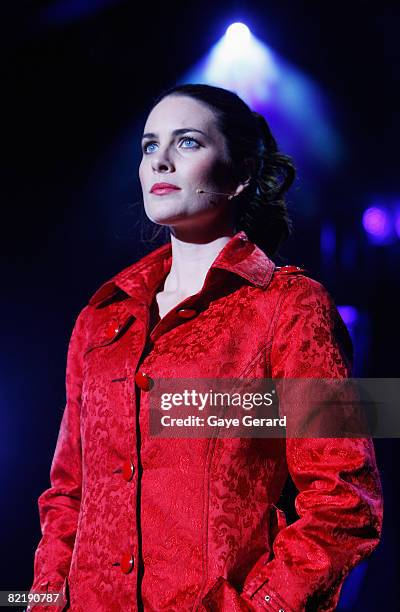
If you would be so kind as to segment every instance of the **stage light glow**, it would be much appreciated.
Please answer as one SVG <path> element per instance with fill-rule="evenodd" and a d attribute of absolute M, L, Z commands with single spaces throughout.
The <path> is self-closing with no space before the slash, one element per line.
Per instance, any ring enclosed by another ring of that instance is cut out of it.
<path fill-rule="evenodd" d="M 338 306 L 338 310 L 344 322 L 349 329 L 356 324 L 359 319 L 359 314 L 358 310 L 354 306 L 348 305 L 342 305 Z"/>
<path fill-rule="evenodd" d="M 329 169 L 344 161 L 346 157 L 343 143 L 329 116 L 330 112 L 326 99 L 321 90 L 308 76 L 282 58 L 268 45 L 253 34 L 249 26 L 241 22 L 228 23 L 221 38 L 210 49 L 207 55 L 180 79 L 179 83 L 191 82 L 205 83 L 225 88 L 235 92 L 253 109 L 266 117 L 281 148 L 294 158 L 305 174 L 307 165 L 310 172 L 314 174 L 325 167 Z"/>
<path fill-rule="evenodd" d="M 400 239 L 400 206 L 396 208 L 395 215 L 395 230 L 398 238 L 399 237 Z"/>
<path fill-rule="evenodd" d="M 250 41 L 251 35 L 249 28 L 245 24 L 237 22 L 230 25 L 227 29 L 225 35 L 227 39 L 233 43 L 238 44 Z"/>
<path fill-rule="evenodd" d="M 197 76 L 192 75 L 190 80 L 194 80 L 228 88 L 234 91 L 251 105 L 257 105 L 257 101 L 266 103 L 271 96 L 272 90 L 278 77 L 278 72 L 271 51 L 253 36 L 248 27 L 243 24 L 235 23 L 228 28 L 225 34 L 211 49 Z"/>
<path fill-rule="evenodd" d="M 362 220 L 363 226 L 365 230 L 373 241 L 377 243 L 384 243 L 390 236 L 392 232 L 392 221 L 390 212 L 386 207 L 380 206 L 372 206 L 365 210 Z"/>
<path fill-rule="evenodd" d="M 336 229 L 333 223 L 329 222 L 324 222 L 321 228 L 320 243 L 321 247 L 321 251 L 325 259 L 333 259 L 336 249 Z"/>

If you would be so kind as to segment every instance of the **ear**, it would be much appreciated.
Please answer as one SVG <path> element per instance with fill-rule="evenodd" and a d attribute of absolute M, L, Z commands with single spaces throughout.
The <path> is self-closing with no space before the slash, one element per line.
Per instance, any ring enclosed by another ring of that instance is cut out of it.
<path fill-rule="evenodd" d="M 244 161 L 244 169 L 241 182 L 238 185 L 234 193 L 234 197 L 238 195 L 245 190 L 250 183 L 254 175 L 255 171 L 255 160 L 252 158 L 246 158 Z"/>

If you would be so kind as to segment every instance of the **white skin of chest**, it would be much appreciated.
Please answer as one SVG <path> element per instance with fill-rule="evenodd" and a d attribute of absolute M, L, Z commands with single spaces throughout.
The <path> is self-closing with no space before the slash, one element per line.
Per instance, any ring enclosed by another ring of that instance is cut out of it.
<path fill-rule="evenodd" d="M 172 254 L 172 263 L 170 271 L 166 277 L 163 289 L 156 294 L 156 298 L 161 319 L 169 311 L 186 298 L 199 292 L 203 286 L 205 278 L 209 269 L 219 253 L 225 245 L 231 238 L 231 236 L 222 236 L 210 242 L 199 244 L 181 241 L 171 234 Z"/>

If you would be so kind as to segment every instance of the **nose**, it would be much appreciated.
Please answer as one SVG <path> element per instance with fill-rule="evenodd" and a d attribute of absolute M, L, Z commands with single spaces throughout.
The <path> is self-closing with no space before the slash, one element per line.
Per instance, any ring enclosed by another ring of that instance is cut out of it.
<path fill-rule="evenodd" d="M 151 158 L 152 164 L 153 169 L 158 172 L 171 172 L 174 168 L 173 164 L 167 152 L 168 151 L 164 151 L 160 148 L 157 152 L 153 154 Z"/>

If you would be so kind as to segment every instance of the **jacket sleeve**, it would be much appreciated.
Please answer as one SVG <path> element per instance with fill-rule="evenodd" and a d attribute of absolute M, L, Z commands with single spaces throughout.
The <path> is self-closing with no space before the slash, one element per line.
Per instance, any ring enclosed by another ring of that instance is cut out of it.
<path fill-rule="evenodd" d="M 288 438 L 286 440 L 286 459 L 289 472 L 298 491 L 294 504 L 299 519 L 280 530 L 273 543 L 273 553 L 271 558 L 260 560 L 245 579 L 242 597 L 251 602 L 254 609 L 288 612 L 329 611 L 336 608 L 344 579 L 356 564 L 371 554 L 379 542 L 382 527 L 383 503 L 380 477 L 377 467 L 373 442 L 370 437 L 356 438 Z M 328 291 L 319 282 L 303 276 L 296 276 L 290 282 L 279 311 L 271 349 L 271 373 L 273 378 L 346 378 L 351 376 L 352 344 L 346 328 Z"/>
<path fill-rule="evenodd" d="M 52 592 L 65 591 L 66 580 L 69 570 L 76 533 L 80 507 L 82 475 L 80 427 L 80 416 L 82 377 L 82 357 L 84 349 L 85 326 L 84 321 L 87 306 L 80 312 L 73 329 L 68 348 L 66 372 L 66 402 L 50 471 L 50 487 L 41 494 L 38 500 L 39 513 L 42 536 L 35 553 L 34 562 L 34 578 L 30 592 Z M 55 611 L 61 608 L 57 606 L 32 605 L 26 609 Z"/>

